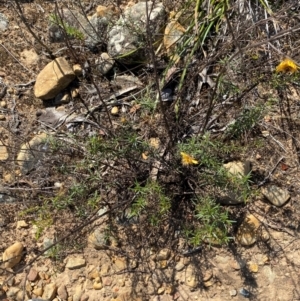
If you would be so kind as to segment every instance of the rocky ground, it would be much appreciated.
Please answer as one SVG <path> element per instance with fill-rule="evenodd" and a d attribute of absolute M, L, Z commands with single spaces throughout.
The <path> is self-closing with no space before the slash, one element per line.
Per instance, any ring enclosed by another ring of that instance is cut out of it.
<path fill-rule="evenodd" d="M 207 241 L 200 246 L 191 246 L 174 230 L 174 236 L 166 237 L 163 228 L 156 244 L 148 244 L 153 234 L 140 227 L 141 220 L 114 219 L 114 232 L 108 227 L 112 223 L 107 213 L 112 207 L 101 206 L 86 220 L 73 215 L 71 210 L 55 211 L 52 216 L 47 213 L 47 197 L 66 196 L 66 186 L 76 177 L 68 174 L 59 177 L 52 167 L 63 162 L 70 164 L 82 159 L 80 151 L 85 151 L 83 144 L 75 144 L 69 133 L 81 132 L 83 137 L 95 133 L 100 136 L 106 136 L 110 127 L 119 131 L 126 120 L 137 120 L 136 125 L 139 129 L 151 123 L 157 123 L 157 136 L 168 134 L 160 130 L 162 119 L 158 114 L 154 118 L 136 116 L 141 107 L 133 102 L 151 81 L 154 86 L 153 67 L 147 58 L 150 54 L 140 49 L 132 28 L 121 29 L 120 14 L 132 22 L 135 13 L 139 21 L 144 18 L 143 3 L 110 3 L 103 1 L 81 1 L 82 8 L 89 18 L 89 22 L 84 18 L 80 5 L 75 1 L 56 2 L 36 0 L 0 2 L 0 152 L 1 168 L 0 205 L 0 243 L 3 259 L 0 275 L 0 300 L 67 300 L 72 301 L 179 300 L 230 300 L 291 301 L 300 299 L 299 278 L 300 261 L 299 226 L 299 101 L 298 86 L 289 85 L 287 89 L 280 92 L 267 88 L 262 81 L 255 92 L 271 102 L 278 98 L 283 99 L 259 120 L 259 129 L 251 136 L 244 137 L 243 145 L 253 144 L 241 157 L 233 156 L 224 166 L 230 173 L 247 175 L 251 169 L 253 185 L 257 192 L 250 202 L 245 203 L 238 196 L 226 195 L 224 203 L 235 220 L 228 245 L 221 246 Z M 171 47 L 186 31 L 175 16 L 166 21 L 166 15 L 182 3 L 157 3 L 152 12 L 154 21 L 149 27 L 138 24 L 139 32 L 150 30 L 155 38 L 163 24 L 173 34 L 164 33 L 163 53 L 155 52 L 160 58 L 157 68 L 164 69 L 170 60 L 176 65 L 179 57 L 170 58 Z M 72 26 L 64 32 L 58 24 L 49 26 L 49 18 L 60 5 L 66 9 L 60 13 Z M 51 156 L 52 136 L 61 137 L 64 144 L 70 145 L 66 152 Z M 161 90 L 164 103 L 172 103 L 177 96 L 172 85 Z M 83 25 L 83 34 L 73 45 L 73 51 L 66 42 L 65 33 L 78 36 Z M 238 115 L 233 109 L 210 131 L 223 129 L 223 121 Z M 205 87 L 199 92 L 204 100 L 214 85 L 206 78 Z M 100 30 L 115 23 L 106 36 L 93 36 L 95 27 Z M 201 117 L 201 110 L 195 104 L 191 109 L 194 120 Z M 36 40 L 22 21 L 22 16 L 37 35 L 40 42 Z M 165 78 L 172 78 L 180 68 L 173 68 Z M 141 130 L 141 136 L 154 138 L 153 133 Z M 101 101 L 96 96 L 98 92 L 92 81 L 100 85 Z M 96 113 L 109 115 L 111 119 L 100 118 Z M 292 41 L 288 47 L 297 49 L 297 42 Z M 77 177 L 85 177 L 84 173 L 78 168 Z M 97 48 L 105 40 L 105 50 Z M 151 176 L 158 177 L 153 166 Z M 119 192 L 113 191 L 108 197 L 114 197 Z M 128 51 L 136 50 L 133 55 L 127 56 Z M 143 159 L 147 160 L 148 153 L 143 153 Z M 110 161 L 109 168 L 116 167 Z M 106 167 L 100 170 L 108 174 Z M 62 161 L 67 155 L 69 161 Z M 190 81 L 189 86 L 197 85 Z"/>

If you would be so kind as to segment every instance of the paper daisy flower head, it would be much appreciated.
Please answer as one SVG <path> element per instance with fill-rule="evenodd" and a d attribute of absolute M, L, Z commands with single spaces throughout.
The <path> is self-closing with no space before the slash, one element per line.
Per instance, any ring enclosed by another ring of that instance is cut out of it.
<path fill-rule="evenodd" d="M 292 60 L 288 58 L 285 58 L 276 68 L 276 72 L 293 73 L 295 73 L 298 69 L 298 67 L 296 63 Z"/>
<path fill-rule="evenodd" d="M 198 161 L 196 160 L 191 156 L 184 152 L 179 153 L 181 154 L 182 162 L 183 165 L 189 165 L 198 164 Z"/>

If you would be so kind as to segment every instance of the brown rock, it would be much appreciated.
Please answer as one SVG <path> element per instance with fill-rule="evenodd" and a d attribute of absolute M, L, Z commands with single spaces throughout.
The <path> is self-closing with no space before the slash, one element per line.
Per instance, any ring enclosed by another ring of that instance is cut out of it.
<path fill-rule="evenodd" d="M 86 293 L 85 293 L 81 296 L 80 301 L 88 301 L 89 297 L 90 296 Z"/>
<path fill-rule="evenodd" d="M 209 287 L 213 285 L 214 283 L 213 279 L 209 280 L 205 282 L 203 282 L 203 284 L 205 287 Z"/>
<path fill-rule="evenodd" d="M 73 300 L 71 301 L 80 301 L 83 294 L 82 286 L 81 285 L 77 285 L 79 286 L 76 286 L 73 294 Z"/>
<path fill-rule="evenodd" d="M 110 286 L 112 283 L 112 278 L 110 277 L 104 277 L 103 280 L 103 285 L 106 286 Z"/>
<path fill-rule="evenodd" d="M 21 289 L 17 294 L 16 299 L 16 301 L 23 301 L 29 299 L 29 298 L 31 294 L 29 294 L 26 290 L 24 295 L 24 293 Z M 24 298 L 25 295 L 25 300 Z"/>
<path fill-rule="evenodd" d="M 58 297 L 62 299 L 62 300 L 66 300 L 68 299 L 68 295 L 67 290 L 65 285 L 60 285 L 57 290 L 57 293 Z"/>
<path fill-rule="evenodd" d="M 73 65 L 73 70 L 76 76 L 81 76 L 82 74 L 82 68 L 80 64 L 77 64 Z"/>
<path fill-rule="evenodd" d="M 157 261 L 166 260 L 168 260 L 171 254 L 171 251 L 168 249 L 163 249 L 157 254 L 156 259 Z"/>
<path fill-rule="evenodd" d="M 21 58 L 21 62 L 26 66 L 29 67 L 36 64 L 39 60 L 39 56 L 35 51 L 34 49 L 26 50 L 26 49 L 20 54 Z"/>
<path fill-rule="evenodd" d="M 208 270 L 204 272 L 203 275 L 203 280 L 204 282 L 208 281 L 212 278 L 213 274 L 214 273 L 210 270 Z"/>
<path fill-rule="evenodd" d="M 104 17 L 111 18 L 112 15 L 114 15 L 113 6 L 107 6 L 107 7 L 102 5 L 98 5 L 96 9 L 96 13 L 98 17 Z"/>
<path fill-rule="evenodd" d="M 17 229 L 26 228 L 28 227 L 28 225 L 25 220 L 19 220 L 21 221 L 17 221 L 17 228 L 16 226 Z"/>
<path fill-rule="evenodd" d="M 180 39 L 185 32 L 185 28 L 175 20 L 171 20 L 167 25 L 165 29 L 163 43 L 168 52 L 172 49 L 174 49 L 174 46 Z"/>
<path fill-rule="evenodd" d="M 249 270 L 250 272 L 257 273 L 259 268 L 258 269 L 258 264 L 250 262 L 248 265 L 249 266 Z"/>
<path fill-rule="evenodd" d="M 36 82 L 34 88 L 34 93 L 36 97 L 45 100 L 51 99 L 55 97 L 58 93 L 68 86 L 75 77 L 75 74 L 71 67 L 68 63 L 64 57 L 60 57 L 47 64 L 43 70 L 39 74 L 36 79 Z"/>
<path fill-rule="evenodd" d="M 94 282 L 93 287 L 95 290 L 99 290 L 102 289 L 103 286 L 101 282 Z"/>
<path fill-rule="evenodd" d="M 38 272 L 35 270 L 37 269 L 31 268 L 28 274 L 27 278 L 28 280 L 33 282 L 37 280 L 38 278 Z"/>
<path fill-rule="evenodd" d="M 100 274 L 98 270 L 97 269 L 93 269 L 89 274 L 88 272 L 88 279 L 92 280 L 98 278 L 96 277 L 100 277 Z"/>
<path fill-rule="evenodd" d="M 235 175 L 241 177 L 245 176 L 249 174 L 251 170 L 250 161 L 245 161 L 244 163 L 239 161 L 233 161 L 226 164 L 224 164 L 224 166 L 230 174 Z"/>
<path fill-rule="evenodd" d="M 259 221 L 254 215 L 250 214 L 251 215 L 246 216 L 244 220 L 240 226 L 238 230 L 236 238 L 241 245 L 249 246 L 255 243 L 257 238 L 257 231 L 260 225 Z"/>
<path fill-rule="evenodd" d="M 110 270 L 110 265 L 108 263 L 104 263 L 101 267 L 100 272 L 100 276 L 104 276 L 104 275 L 108 274 L 108 273 Z"/>
<path fill-rule="evenodd" d="M 41 287 L 36 287 L 38 288 L 34 288 L 32 292 L 34 294 L 37 296 L 41 297 L 43 294 L 43 288 Z"/>
<path fill-rule="evenodd" d="M 15 266 L 20 262 L 22 255 L 23 250 L 24 248 L 22 244 L 23 243 L 17 242 L 16 243 L 12 245 L 5 250 L 3 254 L 3 262 L 5 262 L 5 268 L 11 268 Z"/>
<path fill-rule="evenodd" d="M 48 283 L 50 284 L 46 284 L 44 288 L 44 292 L 43 293 L 42 298 L 48 300 L 53 300 L 55 296 L 57 291 L 57 287 L 55 283 Z"/>
<path fill-rule="evenodd" d="M 127 265 L 125 259 L 121 258 L 116 258 L 114 262 L 114 264 L 117 270 L 122 270 L 126 269 Z"/>
<path fill-rule="evenodd" d="M 18 293 L 20 290 L 19 288 L 15 287 L 10 287 L 6 293 L 6 294 L 8 298 L 12 298 L 16 297 Z"/>
<path fill-rule="evenodd" d="M 168 261 L 166 260 L 161 260 L 163 261 L 158 261 L 157 264 L 157 268 L 162 269 L 166 269 L 168 265 Z"/>
<path fill-rule="evenodd" d="M 185 282 L 188 286 L 192 288 L 196 288 L 198 285 L 199 284 L 195 266 L 191 265 L 190 264 L 187 268 L 185 278 Z"/>
<path fill-rule="evenodd" d="M 117 115 L 119 114 L 119 110 L 117 106 L 114 106 L 111 110 L 111 114 L 116 116 Z"/>
<path fill-rule="evenodd" d="M 7 151 L 7 147 L 0 141 L 0 161 L 4 161 L 7 160 L 9 155 Z"/>
<path fill-rule="evenodd" d="M 3 178 L 5 182 L 10 183 L 14 180 L 14 175 L 10 173 L 8 173 L 4 175 Z"/>

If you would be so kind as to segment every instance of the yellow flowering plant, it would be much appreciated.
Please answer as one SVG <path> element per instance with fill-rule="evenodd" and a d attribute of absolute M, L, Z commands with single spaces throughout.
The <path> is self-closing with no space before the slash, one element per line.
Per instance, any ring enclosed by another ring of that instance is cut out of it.
<path fill-rule="evenodd" d="M 293 73 L 297 72 L 298 68 L 297 64 L 292 60 L 288 58 L 287 58 L 280 62 L 280 63 L 276 68 L 276 72 L 290 73 L 294 74 Z"/>
<path fill-rule="evenodd" d="M 189 165 L 198 164 L 198 161 L 193 158 L 193 157 L 188 154 L 184 152 L 179 153 L 181 154 L 182 161 L 182 165 L 186 165 L 184 166 Z"/>

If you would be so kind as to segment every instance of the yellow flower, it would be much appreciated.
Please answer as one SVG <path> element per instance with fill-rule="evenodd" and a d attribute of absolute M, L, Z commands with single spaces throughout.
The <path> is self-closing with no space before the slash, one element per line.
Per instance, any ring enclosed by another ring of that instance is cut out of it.
<path fill-rule="evenodd" d="M 286 58 L 276 67 L 276 72 L 293 73 L 294 73 L 298 70 L 298 66 L 297 65 L 293 60 Z"/>
<path fill-rule="evenodd" d="M 191 156 L 186 153 L 182 152 L 181 151 L 182 163 L 183 165 L 187 165 L 198 164 L 198 161 L 196 160 Z"/>

